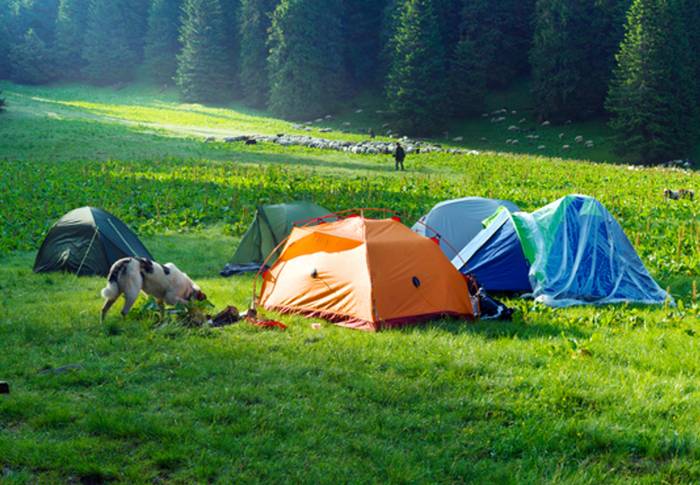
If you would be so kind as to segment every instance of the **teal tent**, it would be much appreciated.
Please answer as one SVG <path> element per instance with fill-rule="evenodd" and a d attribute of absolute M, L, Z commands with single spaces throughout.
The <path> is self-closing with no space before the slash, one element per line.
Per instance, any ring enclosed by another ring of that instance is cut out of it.
<path fill-rule="evenodd" d="M 300 225 L 328 215 L 331 211 L 310 202 L 299 201 L 282 204 L 258 206 L 253 222 L 244 235 L 232 259 L 221 272 L 221 276 L 230 276 L 235 274 L 253 271 L 258 271 L 268 256 L 290 233 L 295 224 Z M 274 263 L 278 254 L 276 254 L 267 262 L 268 266 Z"/>
<path fill-rule="evenodd" d="M 124 257 L 142 257 L 153 259 L 150 253 L 137 237 L 121 220 L 104 210 L 91 207 L 81 207 L 66 214 L 51 227 L 38 252 L 34 264 L 34 272 L 64 271 L 84 275 L 107 275 L 113 263 Z"/>
<path fill-rule="evenodd" d="M 532 288 L 531 295 L 537 300 L 554 308 L 579 304 L 635 303 L 660 304 L 671 298 L 652 278 L 619 224 L 601 203 L 593 198 L 581 195 L 569 195 L 532 213 L 517 212 L 513 213 L 503 208 L 487 221 L 485 229 L 453 259 L 453 264 L 465 274 L 470 273 L 485 281 L 491 278 L 484 286 L 488 290 L 499 284 L 501 290 L 523 291 L 522 280 L 526 273 Z"/>

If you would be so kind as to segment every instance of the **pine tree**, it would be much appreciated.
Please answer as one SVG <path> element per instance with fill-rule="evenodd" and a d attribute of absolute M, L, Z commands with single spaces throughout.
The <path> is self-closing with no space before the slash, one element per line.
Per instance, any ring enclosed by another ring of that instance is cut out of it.
<path fill-rule="evenodd" d="M 461 19 L 461 34 L 474 42 L 479 64 L 484 66 L 487 83 L 490 87 L 501 88 L 508 86 L 518 77 L 527 73 L 530 67 L 528 54 L 532 44 L 535 7 L 535 0 L 470 0 L 464 3 Z"/>
<path fill-rule="evenodd" d="M 688 26 L 684 15 L 683 0 L 634 0 L 628 15 L 624 38 L 617 56 L 617 62 L 606 105 L 612 116 L 610 124 L 617 134 L 618 149 L 625 154 L 640 157 L 643 162 L 657 162 L 685 156 L 690 152 L 696 140 L 698 115 L 695 103 L 697 96 L 697 82 L 687 36 Z"/>
<path fill-rule="evenodd" d="M 150 79 L 160 84 L 171 82 L 176 73 L 177 67 L 177 56 L 181 47 L 179 39 L 180 20 L 182 0 L 153 0 L 148 17 L 148 27 L 145 44 L 144 59 L 145 68 Z"/>
<path fill-rule="evenodd" d="M 271 23 L 270 16 L 276 5 L 278 0 L 242 0 L 240 20 L 240 80 L 242 92 L 245 101 L 252 106 L 260 108 L 265 107 L 269 93 L 269 82 L 267 70 L 267 64 L 268 50 L 267 45 L 268 33 Z"/>
<path fill-rule="evenodd" d="M 55 73 L 52 68 L 52 64 L 50 54 L 45 44 L 31 28 L 24 35 L 20 41 L 12 46 L 9 53 L 9 60 L 11 67 L 12 77 L 13 81 L 24 84 L 43 84 L 52 81 Z"/>
<path fill-rule="evenodd" d="M 472 115 L 483 109 L 486 92 L 486 79 L 484 66 L 476 52 L 476 43 L 466 36 L 457 45 L 450 64 L 450 85 L 449 92 L 451 101 L 450 106 L 452 115 L 460 117 Z"/>
<path fill-rule="evenodd" d="M 399 21 L 392 40 L 391 65 L 388 77 L 386 90 L 390 108 L 396 119 L 396 123 L 402 132 L 409 134 L 426 134 L 440 129 L 446 123 L 447 98 L 445 74 L 445 57 L 438 23 L 430 0 L 404 0 Z"/>
<path fill-rule="evenodd" d="M 388 0 L 343 0 L 343 13 L 342 17 L 345 66 L 349 82 L 356 92 L 365 88 L 372 87 L 380 83 L 385 70 L 381 70 L 380 55 L 382 48 L 382 26 L 383 16 Z"/>
<path fill-rule="evenodd" d="M 96 84 L 107 84 L 127 81 L 132 78 L 134 70 L 139 58 L 138 54 L 132 50 L 132 41 L 127 26 L 129 17 L 126 13 L 129 5 L 123 0 L 92 0 L 88 14 L 87 28 L 85 33 L 83 55 L 87 65 L 83 70 L 84 74 L 89 81 Z"/>
<path fill-rule="evenodd" d="M 239 99 L 242 97 L 240 83 L 240 56 L 241 52 L 240 39 L 239 18 L 241 7 L 241 0 L 220 0 L 223 14 L 224 38 L 224 50 L 226 62 L 224 66 L 228 83 L 227 89 L 228 99 Z"/>
<path fill-rule="evenodd" d="M 178 65 L 176 77 L 176 81 L 183 97 L 186 101 L 199 102 L 215 102 L 222 101 L 230 97 L 228 90 L 230 86 L 227 64 L 227 56 L 225 46 L 225 33 L 222 10 L 219 0 L 185 0 L 183 8 L 183 18 L 180 33 L 180 41 L 183 47 L 178 57 Z"/>
<path fill-rule="evenodd" d="M 136 57 L 136 63 L 141 64 L 144 58 L 145 41 L 148 27 L 148 16 L 150 5 L 153 0 L 115 0 L 123 4 L 123 14 L 126 20 L 125 28 L 127 32 L 127 40 L 129 49 Z"/>
<path fill-rule="evenodd" d="M 531 55 L 533 74 L 532 88 L 540 118 L 556 121 L 588 118 L 602 113 L 608 86 L 614 65 L 614 56 L 624 33 L 624 17 L 631 0 L 537 0 L 537 20 L 534 44 Z"/>
<path fill-rule="evenodd" d="M 303 119 L 319 116 L 337 106 L 344 91 L 343 53 L 341 16 L 342 10 L 341 0 L 283 0 L 274 11 L 270 31 L 270 54 L 268 60 L 270 83 L 270 107 L 275 114 L 287 118 Z"/>
<path fill-rule="evenodd" d="M 61 79 L 68 80 L 74 80 L 78 79 L 85 64 L 82 54 L 84 43 L 84 32 L 87 19 L 89 0 L 61 0 L 59 5 L 56 23 L 56 39 L 54 47 L 54 54 Z"/>
<path fill-rule="evenodd" d="M 11 76 L 10 69 L 10 63 L 9 59 L 10 43 L 11 37 L 9 28 L 11 20 L 9 4 L 7 0 L 0 0 L 0 79 L 7 79 Z"/>

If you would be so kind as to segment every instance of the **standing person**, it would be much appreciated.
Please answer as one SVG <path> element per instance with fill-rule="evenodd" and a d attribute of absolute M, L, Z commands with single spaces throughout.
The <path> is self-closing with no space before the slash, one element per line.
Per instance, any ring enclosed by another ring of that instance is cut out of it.
<path fill-rule="evenodd" d="M 369 137 L 372 139 L 376 138 L 374 137 L 376 136 L 374 131 L 373 128 L 369 128 L 368 133 Z"/>
<path fill-rule="evenodd" d="M 404 166 L 404 162 L 406 154 L 403 148 L 399 142 L 396 142 L 396 148 L 394 153 L 395 163 L 395 168 L 397 172 L 400 166 L 402 171 L 405 170 Z"/>

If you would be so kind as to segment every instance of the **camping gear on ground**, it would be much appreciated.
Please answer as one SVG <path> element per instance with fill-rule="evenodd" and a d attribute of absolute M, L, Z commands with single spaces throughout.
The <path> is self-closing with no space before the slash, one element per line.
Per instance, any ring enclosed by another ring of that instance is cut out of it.
<path fill-rule="evenodd" d="M 240 318 L 239 310 L 234 306 L 227 306 L 226 308 L 214 316 L 208 316 L 209 324 L 213 327 L 221 327 L 225 326 L 230 325 L 239 321 L 241 317 Z"/>
<path fill-rule="evenodd" d="M 473 306 L 478 307 L 478 317 L 483 320 L 497 319 L 510 321 L 515 310 L 511 309 L 501 302 L 488 295 L 486 291 L 481 285 L 477 279 L 473 274 L 466 274 L 465 278 L 467 282 L 469 292 L 472 297 L 474 302 Z"/>
<path fill-rule="evenodd" d="M 34 265 L 34 272 L 68 271 L 80 275 L 98 275 L 107 276 L 112 265 L 118 260 L 125 257 L 141 257 L 153 260 L 151 254 L 137 237 L 121 220 L 104 210 L 91 207 L 83 207 L 71 211 L 63 216 L 49 231 L 37 254 Z"/>
<path fill-rule="evenodd" d="M 458 199 L 444 201 L 434 206 L 429 213 L 423 216 L 411 229 L 415 232 L 429 238 L 439 238 L 440 247 L 449 259 L 455 258 L 457 251 L 467 245 L 483 228 L 482 222 L 493 214 L 500 206 L 504 206 L 513 212 L 519 211 L 518 207 L 510 201 L 483 198 L 479 197 L 467 197 Z"/>
<path fill-rule="evenodd" d="M 494 267 L 506 271 L 509 264 L 514 265 L 521 271 L 529 265 L 528 275 L 534 299 L 553 307 L 561 307 L 579 304 L 602 304 L 626 302 L 654 304 L 662 304 L 670 298 L 659 286 L 650 275 L 619 224 L 600 202 L 591 197 L 580 195 L 569 195 L 532 213 L 517 212 L 513 213 L 504 208 L 487 221 L 487 227 L 451 261 L 464 273 L 474 273 L 488 291 L 495 291 L 488 283 Z M 502 289 L 519 291 L 523 273 L 513 276 L 513 287 Z M 518 264 L 503 262 L 521 259 Z M 503 279 L 499 283 L 507 287 L 507 280 Z M 514 244 L 513 233 L 519 244 Z"/>
<path fill-rule="evenodd" d="M 303 224 L 309 221 L 329 214 L 329 210 L 309 202 L 300 201 L 283 204 L 258 206 L 253 222 L 244 235 L 232 259 L 221 272 L 222 277 L 248 272 L 257 272 L 265 259 L 290 233 L 295 223 Z M 273 257 L 269 264 L 273 263 L 277 257 Z"/>
<path fill-rule="evenodd" d="M 318 317 L 352 328 L 373 331 L 446 316 L 473 319 L 475 315 L 465 279 L 432 241 L 413 232 L 394 218 L 380 219 L 369 219 L 360 214 L 339 220 L 306 227 L 294 227 L 276 263 L 263 274 L 263 283 L 258 303 L 268 310 Z"/>

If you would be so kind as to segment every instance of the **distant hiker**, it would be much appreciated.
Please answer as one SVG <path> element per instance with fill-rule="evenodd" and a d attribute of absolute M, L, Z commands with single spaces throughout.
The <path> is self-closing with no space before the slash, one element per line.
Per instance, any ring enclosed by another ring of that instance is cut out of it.
<path fill-rule="evenodd" d="M 406 170 L 404 167 L 404 162 L 406 154 L 402 146 L 397 141 L 396 148 L 394 153 L 395 163 L 395 168 L 397 172 L 400 166 L 402 171 Z"/>
<path fill-rule="evenodd" d="M 374 131 L 373 128 L 369 128 L 368 133 L 369 137 L 372 139 L 376 138 L 374 137 L 376 136 Z"/>

